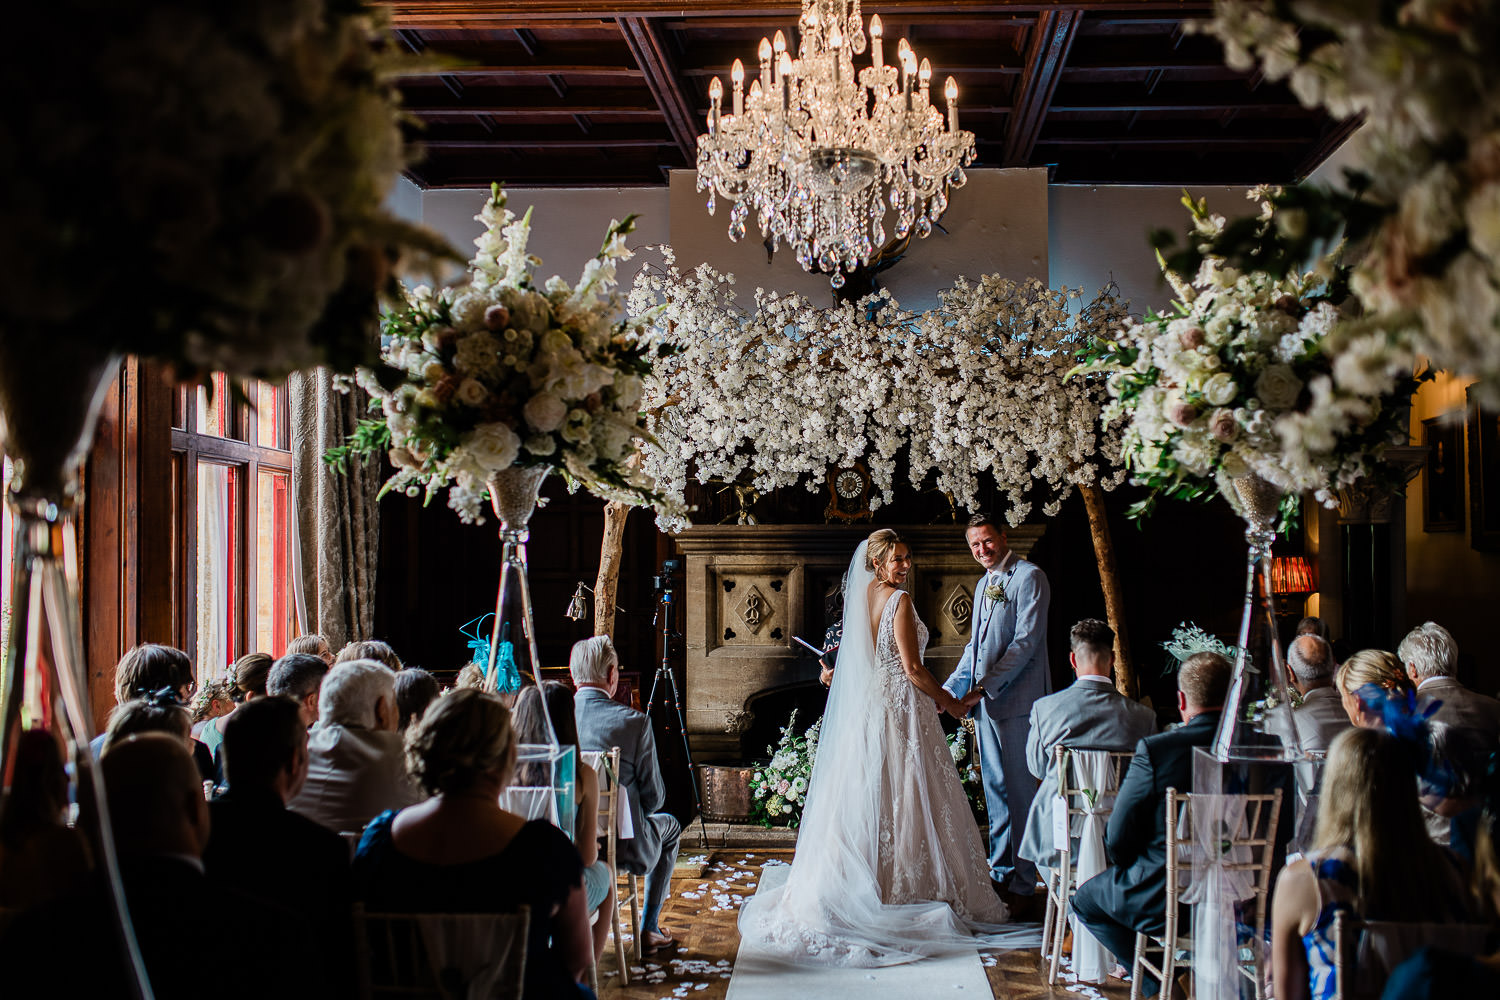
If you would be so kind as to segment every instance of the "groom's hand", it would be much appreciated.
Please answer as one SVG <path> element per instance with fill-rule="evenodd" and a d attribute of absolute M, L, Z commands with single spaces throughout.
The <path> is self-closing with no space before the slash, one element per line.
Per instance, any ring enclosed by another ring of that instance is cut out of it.
<path fill-rule="evenodd" d="M 985 698 L 985 690 L 981 687 L 976 687 L 967 694 L 961 700 L 965 716 Z"/>

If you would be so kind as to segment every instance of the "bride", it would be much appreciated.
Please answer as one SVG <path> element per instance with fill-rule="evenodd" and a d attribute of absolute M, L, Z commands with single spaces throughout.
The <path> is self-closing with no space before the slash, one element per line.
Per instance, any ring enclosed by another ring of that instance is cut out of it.
<path fill-rule="evenodd" d="M 847 966 L 883 966 L 976 946 L 1017 947 L 1035 943 L 1035 929 L 1001 932 L 1008 913 L 991 888 L 984 848 L 939 724 L 938 708 L 962 718 L 983 692 L 958 700 L 942 689 L 921 661 L 928 634 L 902 587 L 911 569 L 910 551 L 893 530 L 881 528 L 857 547 L 845 581 L 843 635 L 791 870 L 783 886 L 763 888 L 741 911 L 742 945 L 795 963 Z"/>

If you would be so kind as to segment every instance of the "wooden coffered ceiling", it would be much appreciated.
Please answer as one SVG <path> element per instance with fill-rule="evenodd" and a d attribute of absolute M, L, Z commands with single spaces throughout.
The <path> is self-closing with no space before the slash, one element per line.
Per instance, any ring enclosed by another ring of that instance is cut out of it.
<path fill-rule="evenodd" d="M 881 13 L 889 40 L 906 36 L 941 78 L 951 74 L 959 82 L 962 125 L 977 134 L 978 167 L 1046 166 L 1057 184 L 1236 184 L 1300 180 L 1350 133 L 1353 125 L 1301 107 L 1286 87 L 1225 67 L 1218 42 L 1184 28 L 1207 13 L 1209 3 L 1132 0 L 1069 3 L 891 0 L 863 3 L 863 14 Z M 500 179 L 514 186 L 662 185 L 668 170 L 691 167 L 708 107 L 707 88 L 712 75 L 726 77 L 735 57 L 753 65 L 758 40 L 780 28 L 791 37 L 801 4 L 755 0 L 619 0 L 595 3 L 542 0 L 389 2 L 394 31 L 407 50 L 454 59 L 455 64 L 401 81 L 406 103 L 419 122 L 426 155 L 409 173 L 423 187 L 476 186 Z"/>

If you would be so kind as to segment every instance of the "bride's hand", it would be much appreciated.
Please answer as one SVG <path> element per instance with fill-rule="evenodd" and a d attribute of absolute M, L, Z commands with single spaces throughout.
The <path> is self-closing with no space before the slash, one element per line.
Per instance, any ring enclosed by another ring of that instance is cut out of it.
<path fill-rule="evenodd" d="M 963 701 L 955 697 L 944 689 L 943 694 L 943 700 L 939 702 L 939 708 L 955 718 L 962 719 L 967 713 Z"/>
<path fill-rule="evenodd" d="M 975 688 L 965 695 L 961 702 L 963 709 L 963 715 L 968 716 L 969 712 L 983 700 L 985 696 L 985 692 L 983 688 Z"/>

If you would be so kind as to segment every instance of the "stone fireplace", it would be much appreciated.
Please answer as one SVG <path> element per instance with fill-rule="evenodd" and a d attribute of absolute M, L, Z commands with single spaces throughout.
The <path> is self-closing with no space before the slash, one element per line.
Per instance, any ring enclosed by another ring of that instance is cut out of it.
<path fill-rule="evenodd" d="M 781 727 L 788 704 L 821 704 L 821 691 L 780 691 L 817 684 L 817 659 L 792 640 L 796 635 L 821 646 L 826 626 L 839 620 L 842 578 L 856 545 L 873 529 L 868 525 L 729 525 L 691 527 L 673 539 L 685 563 L 684 633 L 686 649 L 686 727 L 694 755 L 701 762 L 737 761 L 762 754 L 765 741 L 760 735 Z M 919 613 L 932 634 L 925 661 L 940 679 L 950 673 L 968 640 L 973 587 L 981 572 L 969 553 L 959 525 L 893 526 L 914 551 L 909 589 Z M 1045 528 L 1041 525 L 1025 525 L 1007 531 L 1011 548 L 1026 557 Z M 768 720 L 753 718 L 755 708 L 774 706 L 779 718 Z M 752 731 L 760 745 L 743 745 Z"/>

